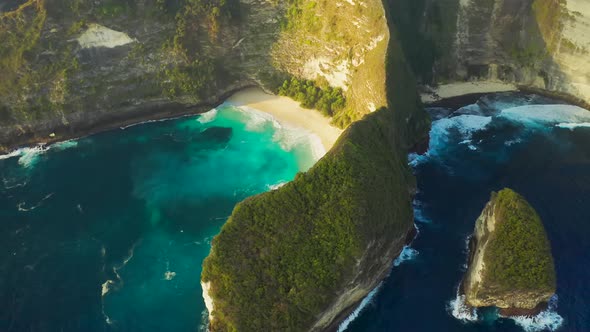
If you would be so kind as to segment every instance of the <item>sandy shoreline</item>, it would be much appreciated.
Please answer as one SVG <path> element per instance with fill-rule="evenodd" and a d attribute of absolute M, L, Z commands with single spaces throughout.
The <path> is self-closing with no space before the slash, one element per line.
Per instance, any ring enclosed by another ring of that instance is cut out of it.
<path fill-rule="evenodd" d="M 480 94 L 513 91 L 517 91 L 518 89 L 517 85 L 507 83 L 486 81 L 477 81 L 475 82 L 464 82 L 441 85 L 435 88 L 426 87 L 429 91 L 421 92 L 421 98 L 423 103 L 427 104 L 450 98 L 473 94 Z"/>
<path fill-rule="evenodd" d="M 302 108 L 299 103 L 289 98 L 265 93 L 262 89 L 256 88 L 247 88 L 236 93 L 229 98 L 226 102 L 239 107 L 244 106 L 272 115 L 278 122 L 284 125 L 303 128 L 319 136 L 326 151 L 330 150 L 343 131 L 330 123 L 330 119 L 322 115 L 319 111 Z"/>

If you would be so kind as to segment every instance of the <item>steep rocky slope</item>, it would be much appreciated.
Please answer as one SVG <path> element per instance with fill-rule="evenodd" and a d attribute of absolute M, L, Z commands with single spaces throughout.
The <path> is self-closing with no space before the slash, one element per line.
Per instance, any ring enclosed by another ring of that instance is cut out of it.
<path fill-rule="evenodd" d="M 255 0 L 186 0 L 96 1 L 76 0 L 28 0 L 15 3 L 0 10 L 0 71 L 3 77 L 0 83 L 0 149 L 28 142 L 57 139 L 145 118 L 162 117 L 211 108 L 237 89 L 251 85 L 259 85 L 272 90 L 290 76 L 315 80 L 319 86 L 335 86 L 344 88 L 348 106 L 337 117 L 343 126 L 384 105 L 384 72 L 372 70 L 382 61 L 388 33 L 382 7 L 378 2 L 359 4 L 344 1 L 337 6 L 330 1 L 291 1 Z M 355 21 L 355 30 L 349 29 L 349 20 Z M 338 14 L 346 10 L 346 21 Z M 373 78 L 375 72 L 382 76 Z"/>
<path fill-rule="evenodd" d="M 590 3 L 583 0 L 407 0 L 391 1 L 391 6 L 397 9 L 393 15 L 393 21 L 400 29 L 405 50 L 414 70 L 418 73 L 423 84 L 441 84 L 468 81 L 501 81 L 567 95 L 588 103 L 590 99 L 590 67 L 587 60 L 590 54 Z"/>
<path fill-rule="evenodd" d="M 394 29 L 379 70 L 388 73 L 385 88 L 388 108 L 383 108 L 354 123 L 345 131 L 332 150 L 307 173 L 298 175 L 294 181 L 277 190 L 250 198 L 238 205 L 218 236 L 213 241 L 211 253 L 205 261 L 202 278 L 204 294 L 210 313 L 210 329 L 214 331 L 238 330 L 243 331 L 318 331 L 333 328 L 389 273 L 393 260 L 414 232 L 411 199 L 415 184 L 407 165 L 406 150 L 427 133 L 428 121 L 418 99 L 414 78 L 405 60 Z"/>
<path fill-rule="evenodd" d="M 521 315 L 538 313 L 554 294 L 556 286 L 554 266 L 549 243 L 542 222 L 535 211 L 522 196 L 509 189 L 505 189 L 493 194 L 476 223 L 475 230 L 470 246 L 470 259 L 469 266 L 462 284 L 462 289 L 466 296 L 466 302 L 473 307 L 487 307 L 494 306 L 500 308 L 504 315 Z"/>

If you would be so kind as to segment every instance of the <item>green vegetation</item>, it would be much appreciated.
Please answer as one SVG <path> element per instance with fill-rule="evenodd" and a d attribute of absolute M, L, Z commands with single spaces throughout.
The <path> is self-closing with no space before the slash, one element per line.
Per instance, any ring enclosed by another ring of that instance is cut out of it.
<path fill-rule="evenodd" d="M 204 263 L 202 279 L 211 283 L 211 295 L 215 300 L 214 320 L 211 326 L 212 331 L 300 331 L 310 328 L 316 316 L 328 306 L 353 273 L 368 269 L 383 252 L 392 245 L 401 247 L 400 239 L 412 228 L 412 213 L 408 189 L 411 177 L 406 165 L 405 153 L 398 147 L 392 127 L 392 112 L 382 109 L 353 124 L 343 135 L 332 150 L 307 173 L 298 174 L 294 181 L 277 190 L 250 198 L 238 205 L 218 236 L 213 241 L 212 252 Z M 369 242 L 375 245 L 359 267 L 356 262 L 361 259 Z"/>
<path fill-rule="evenodd" d="M 326 84 L 326 87 L 320 88 L 313 81 L 307 80 L 299 80 L 295 78 L 291 78 L 290 80 L 285 80 L 277 92 L 281 95 L 290 97 L 300 102 L 303 107 L 311 109 L 316 109 L 320 111 L 325 115 L 330 117 L 345 107 L 345 101 L 342 89 L 340 88 L 332 88 Z"/>
<path fill-rule="evenodd" d="M 493 284 L 503 290 L 531 290 L 548 291 L 555 290 L 556 280 L 550 245 L 541 220 L 537 213 L 522 196 L 509 189 L 504 189 L 498 193 L 492 193 L 492 199 L 495 205 L 496 223 L 496 230 L 492 232 L 485 258 L 486 262 L 486 282 Z"/>
<path fill-rule="evenodd" d="M 316 86 L 323 87 L 328 85 L 311 76 L 302 75 L 301 69 L 310 61 L 321 59 L 323 72 L 333 71 L 339 77 L 345 76 L 347 88 L 342 93 L 346 106 L 340 107 L 337 103 L 330 113 L 327 102 L 322 107 L 327 114 L 331 113 L 333 125 L 344 128 L 353 122 L 360 119 L 366 114 L 386 105 L 384 59 L 389 35 L 382 1 L 369 1 L 362 4 L 343 4 L 337 1 L 327 0 L 288 0 L 284 15 L 281 21 L 282 30 L 277 41 L 272 47 L 271 54 L 274 66 L 279 70 L 300 79 L 312 79 Z M 293 91 L 292 96 L 298 92 Z M 306 100 L 302 97 L 298 100 Z"/>
<path fill-rule="evenodd" d="M 120 1 L 109 0 L 102 3 L 98 7 L 96 11 L 99 16 L 104 17 L 116 17 L 125 13 L 128 12 L 129 7 L 124 3 Z"/>
<path fill-rule="evenodd" d="M 205 32 L 213 43 L 217 40 L 220 24 L 237 17 L 239 5 L 238 0 L 186 0 L 183 7 L 176 15 L 176 30 L 174 36 L 163 45 L 162 50 L 164 55 L 175 57 L 175 62 L 161 65 L 159 76 L 163 93 L 170 98 L 175 98 L 182 95 L 187 96 L 194 102 L 200 100 L 215 88 L 217 78 L 221 77 L 220 68 L 213 59 L 205 54 L 199 41 L 195 36 L 202 36 Z M 198 22 L 206 22 L 204 31 L 202 26 Z"/>
<path fill-rule="evenodd" d="M 301 29 L 303 26 L 308 32 L 318 31 L 322 25 L 320 18 L 315 14 L 315 10 L 319 3 L 315 1 L 295 0 L 288 0 L 288 6 L 285 17 L 281 23 L 282 28 L 285 30 L 292 30 Z"/>

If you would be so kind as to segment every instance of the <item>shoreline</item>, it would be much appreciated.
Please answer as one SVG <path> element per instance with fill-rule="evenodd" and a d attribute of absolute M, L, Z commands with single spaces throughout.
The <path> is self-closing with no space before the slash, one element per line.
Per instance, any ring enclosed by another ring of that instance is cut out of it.
<path fill-rule="evenodd" d="M 455 110 L 466 105 L 473 104 L 483 96 L 489 94 L 507 92 L 512 92 L 537 95 L 550 98 L 583 108 L 590 111 L 590 102 L 566 93 L 554 91 L 523 85 L 499 82 L 480 81 L 478 82 L 460 82 L 448 84 L 442 84 L 437 87 L 423 86 L 419 86 L 421 102 L 427 107 L 438 107 L 451 108 Z"/>
<path fill-rule="evenodd" d="M 302 108 L 299 103 L 289 98 L 270 94 L 257 84 L 253 82 L 244 82 L 209 100 L 198 104 L 188 105 L 166 100 L 149 101 L 140 105 L 127 107 L 98 114 L 90 114 L 91 119 L 80 118 L 72 120 L 67 124 L 63 124 L 57 119 L 53 119 L 47 122 L 25 127 L 14 126 L 1 128 L 11 130 L 0 143 L 0 155 L 7 154 L 19 149 L 41 145 L 48 145 L 59 142 L 81 138 L 108 131 L 115 130 L 152 121 L 170 120 L 186 116 L 198 115 L 209 111 L 225 102 L 234 102 L 236 106 L 250 107 L 273 116 L 281 123 L 298 126 L 317 134 L 321 137 L 322 142 L 327 152 L 343 131 L 331 125 L 330 120 L 316 111 Z M 429 89 L 429 93 L 421 93 L 422 103 L 427 107 L 448 107 L 452 108 L 458 104 L 467 104 L 476 102 L 482 95 L 510 91 L 526 93 L 532 93 L 560 100 L 581 107 L 590 111 L 590 103 L 574 96 L 568 94 L 519 85 L 513 85 L 515 90 L 495 90 L 484 82 L 480 82 L 479 86 L 486 86 L 488 90 L 476 92 L 468 89 L 457 95 L 450 95 L 444 98 L 432 99 L 436 94 L 436 89 L 422 86 L 422 90 Z M 288 112 L 270 109 L 271 105 L 285 105 Z M 306 116 L 296 117 L 290 116 L 296 108 Z M 473 85 L 473 82 L 451 84 L 455 87 L 460 85 L 467 86 Z M 74 116 L 89 115 L 85 112 Z M 311 120 L 318 119 L 318 125 Z M 330 127 L 334 129 L 323 130 Z"/>
<path fill-rule="evenodd" d="M 126 128 L 144 123 L 177 119 L 183 117 L 203 114 L 225 103 L 231 104 L 237 107 L 247 107 L 271 115 L 280 125 L 302 128 L 319 137 L 327 153 L 344 131 L 331 125 L 330 120 L 317 111 L 302 108 L 298 102 L 287 97 L 277 96 L 266 92 L 255 84 L 248 84 L 227 91 L 216 98 L 215 102 L 205 102 L 194 105 L 184 105 L 179 103 L 166 101 L 152 101 L 136 107 L 131 107 L 110 113 L 101 114 L 96 118 L 90 119 L 96 121 L 81 120 L 68 125 L 58 124 L 54 126 L 48 125 L 51 129 L 41 128 L 37 131 L 31 130 L 26 131 L 20 135 L 14 134 L 13 138 L 0 144 L 0 155 L 8 154 L 23 148 L 33 148 L 40 145 L 49 145 L 65 141 L 78 139 L 113 130 L 122 130 Z"/>
<path fill-rule="evenodd" d="M 331 124 L 331 119 L 322 115 L 319 111 L 301 107 L 299 102 L 287 97 L 270 94 L 257 87 L 250 87 L 237 92 L 228 98 L 225 102 L 233 106 L 250 108 L 271 115 L 281 126 L 302 128 L 319 137 L 326 151 L 329 151 L 340 136 L 343 130 L 336 127 Z"/>
<path fill-rule="evenodd" d="M 447 84 L 442 84 L 436 87 L 426 86 L 420 87 L 422 91 L 420 94 L 420 98 L 425 105 L 434 104 L 446 100 L 458 97 L 473 95 L 480 95 L 492 93 L 515 91 L 519 90 L 518 85 L 503 82 L 481 81 L 475 81 L 471 82 L 458 82 Z"/>
<path fill-rule="evenodd" d="M 88 112 L 74 114 L 67 124 L 63 124 L 59 119 L 52 119 L 44 123 L 40 123 L 24 126 L 8 126 L 0 129 L 6 129 L 11 131 L 4 137 L 0 137 L 0 155 L 7 154 L 19 149 L 35 147 L 39 145 L 48 145 L 69 140 L 74 140 L 113 130 L 117 130 L 147 122 L 171 120 L 183 117 L 201 114 L 209 111 L 220 105 L 235 93 L 245 89 L 257 86 L 255 83 L 249 82 L 234 86 L 221 94 L 201 103 L 189 105 L 167 100 L 153 100 L 134 106 L 125 107 L 107 112 L 96 114 Z M 91 118 L 84 118 L 80 116 L 87 116 Z"/>

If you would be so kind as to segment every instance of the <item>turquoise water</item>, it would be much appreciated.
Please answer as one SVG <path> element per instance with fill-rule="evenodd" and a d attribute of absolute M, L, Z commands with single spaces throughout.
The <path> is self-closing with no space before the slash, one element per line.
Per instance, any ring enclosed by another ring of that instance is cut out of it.
<path fill-rule="evenodd" d="M 292 179 L 297 172 L 309 168 L 322 153 L 318 140 L 305 131 L 281 127 L 266 115 L 251 111 L 245 112 L 229 105 L 200 116 L 144 124 L 55 145 L 48 148 L 24 149 L 0 158 L 0 321 L 0 331 L 69 331 L 185 331 L 203 329 L 202 316 L 205 310 L 199 282 L 202 261 L 208 254 L 212 237 L 220 230 L 236 203 L 249 196 L 263 192 Z"/>

